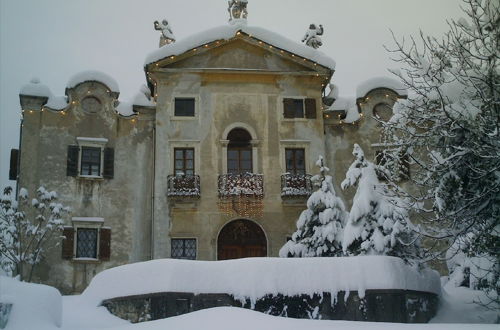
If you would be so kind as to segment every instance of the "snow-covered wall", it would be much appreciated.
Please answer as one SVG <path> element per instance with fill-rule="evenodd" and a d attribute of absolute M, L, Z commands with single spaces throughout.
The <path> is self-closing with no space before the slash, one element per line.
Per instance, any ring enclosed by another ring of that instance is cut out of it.
<path fill-rule="evenodd" d="M 290 296 L 328 292 L 335 294 L 341 291 L 357 291 L 360 297 L 364 297 L 364 291 L 372 289 L 388 289 L 411 290 L 440 294 L 440 280 L 437 272 L 428 270 L 418 271 L 407 265 L 399 258 L 378 256 L 364 256 L 362 257 L 315 258 L 250 258 L 222 261 L 194 261 L 167 259 L 131 264 L 110 269 L 96 275 L 82 295 L 97 305 L 106 299 L 159 292 L 188 292 L 196 294 L 205 293 L 226 293 L 243 300 L 247 298 L 254 301 L 269 294 L 281 294 Z"/>

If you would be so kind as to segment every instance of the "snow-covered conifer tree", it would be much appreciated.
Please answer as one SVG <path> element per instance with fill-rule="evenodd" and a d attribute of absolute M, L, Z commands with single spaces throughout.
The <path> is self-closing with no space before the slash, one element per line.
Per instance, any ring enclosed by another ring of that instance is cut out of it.
<path fill-rule="evenodd" d="M 345 227 L 342 245 L 344 253 L 350 255 L 388 255 L 400 257 L 407 261 L 414 259 L 418 256 L 419 248 L 418 240 L 410 229 L 411 224 L 402 200 L 392 194 L 386 185 L 379 182 L 378 175 L 384 170 L 365 159 L 363 151 L 359 145 L 355 144 L 353 151 L 355 159 L 347 171 L 345 180 L 341 184 L 342 190 L 352 186 L 357 186 L 351 210 Z"/>
<path fill-rule="evenodd" d="M 426 230 L 421 234 L 440 241 L 435 247 L 451 246 L 457 241 L 468 244 L 459 244 L 461 251 L 469 257 L 483 257 L 496 262 L 481 276 L 484 280 L 481 286 L 495 302 L 500 303 L 500 98 L 500 3 L 496 0 L 465 0 L 464 12 L 467 18 L 449 22 L 450 29 L 440 40 L 421 34 L 418 41 L 412 38 L 409 44 L 396 41 L 395 59 L 402 64 L 401 71 L 397 74 L 409 89 L 409 98 L 395 104 L 393 117 L 385 126 L 385 136 L 388 146 L 395 146 L 409 155 L 412 166 L 411 180 L 413 189 L 400 192 L 412 200 L 411 209 Z M 444 255 L 443 250 L 436 250 L 436 258 Z"/>
<path fill-rule="evenodd" d="M 320 174 L 313 177 L 312 179 L 316 186 L 318 186 L 318 190 L 312 193 L 307 202 L 307 209 L 302 212 L 297 222 L 297 231 L 293 234 L 291 239 L 281 248 L 279 253 L 280 257 L 317 257 L 340 256 L 342 252 L 341 246 L 342 236 L 342 229 L 347 215 L 344 204 L 340 198 L 335 193 L 333 186 L 332 177 L 326 174 L 329 170 L 324 164 L 323 156 L 320 156 L 316 164 L 320 169 Z"/>

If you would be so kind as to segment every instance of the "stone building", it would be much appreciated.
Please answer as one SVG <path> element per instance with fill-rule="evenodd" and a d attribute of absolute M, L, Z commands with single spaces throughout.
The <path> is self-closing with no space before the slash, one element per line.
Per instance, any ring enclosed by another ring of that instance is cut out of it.
<path fill-rule="evenodd" d="M 296 221 L 312 189 L 310 175 L 317 173 L 314 164 L 319 155 L 324 155 L 337 184 L 337 192 L 349 204 L 350 194 L 340 191 L 339 184 L 352 159 L 352 143 L 360 143 L 368 156 L 375 157 L 379 137 L 377 117 L 384 119 L 390 114 L 393 103 L 405 94 L 397 83 L 389 79 L 376 79 L 361 85 L 355 98 L 340 98 L 335 92 L 325 93 L 335 69 L 335 62 L 318 50 L 292 41 L 265 29 L 247 26 L 244 18 L 236 18 L 226 25 L 165 45 L 147 56 L 145 66 L 147 87 L 130 104 L 119 100 L 119 86 L 111 77 L 99 72 L 85 72 L 76 75 L 68 82 L 64 97 L 57 97 L 36 80 L 25 86 L 20 94 L 23 117 L 19 162 L 19 185 L 32 191 L 41 185 L 57 190 L 63 202 L 74 210 L 63 231 L 66 238 L 39 267 L 36 276 L 39 281 L 56 286 L 66 293 L 82 291 L 95 274 L 110 267 L 158 258 L 178 258 L 212 260 L 258 256 L 274 257 L 295 229 Z"/>

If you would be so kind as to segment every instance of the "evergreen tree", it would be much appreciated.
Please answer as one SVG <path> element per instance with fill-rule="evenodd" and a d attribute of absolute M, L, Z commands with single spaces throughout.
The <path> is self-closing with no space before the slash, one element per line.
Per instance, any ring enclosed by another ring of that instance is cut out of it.
<path fill-rule="evenodd" d="M 344 253 L 348 255 L 385 255 L 396 256 L 408 261 L 418 257 L 419 249 L 418 239 L 412 234 L 410 221 L 402 200 L 391 193 L 387 186 L 379 182 L 378 176 L 382 174 L 384 169 L 366 160 L 363 151 L 356 143 L 353 150 L 354 160 L 346 174 L 346 179 L 341 183 L 342 190 L 352 186 L 357 186 L 351 210 L 345 227 L 342 245 Z"/>
<path fill-rule="evenodd" d="M 342 201 L 335 193 L 332 182 L 332 177 L 326 174 L 329 170 L 324 164 L 323 158 L 321 155 L 316 163 L 320 170 L 320 174 L 313 177 L 312 179 L 314 183 L 318 188 L 309 198 L 307 202 L 307 209 L 302 212 L 297 222 L 297 231 L 293 234 L 291 239 L 281 248 L 279 253 L 280 257 L 323 257 L 340 256 L 342 252 L 341 246 L 342 236 L 342 229 L 345 222 L 346 214 L 345 207 Z"/>
<path fill-rule="evenodd" d="M 437 247 L 459 242 L 460 252 L 470 257 L 494 260 L 493 264 L 481 274 L 470 274 L 482 278 L 481 287 L 493 301 L 500 302 L 500 93 L 500 3 L 496 0 L 465 0 L 465 14 L 469 17 L 449 22 L 450 29 L 441 40 L 422 35 L 418 43 L 412 37 L 410 45 L 396 41 L 396 47 L 393 51 L 404 68 L 397 74 L 410 90 L 408 99 L 398 102 L 394 108 L 394 117 L 384 126 L 387 144 L 407 153 L 412 164 L 413 189 L 400 192 L 412 200 L 410 211 L 419 215 L 419 222 L 426 225 L 422 234 L 441 243 L 431 245 Z M 436 250 L 435 257 L 444 256 L 443 251 Z"/>

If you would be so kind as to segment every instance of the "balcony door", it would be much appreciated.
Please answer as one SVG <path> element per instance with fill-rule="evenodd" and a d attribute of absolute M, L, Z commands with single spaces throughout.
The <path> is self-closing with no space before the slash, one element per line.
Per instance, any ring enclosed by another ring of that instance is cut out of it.
<path fill-rule="evenodd" d="M 229 143 L 227 149 L 227 168 L 228 174 L 236 174 L 253 173 L 253 165 L 251 140 L 251 136 L 245 129 L 237 128 L 232 130 L 231 130 L 228 136 Z"/>

